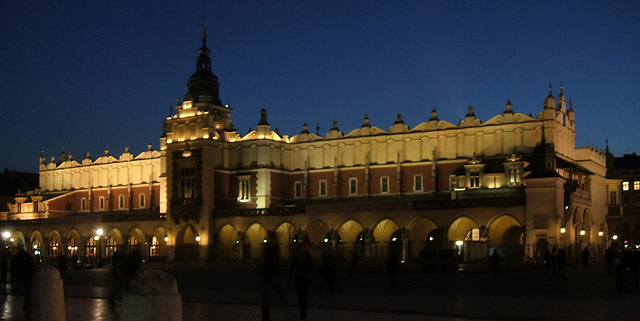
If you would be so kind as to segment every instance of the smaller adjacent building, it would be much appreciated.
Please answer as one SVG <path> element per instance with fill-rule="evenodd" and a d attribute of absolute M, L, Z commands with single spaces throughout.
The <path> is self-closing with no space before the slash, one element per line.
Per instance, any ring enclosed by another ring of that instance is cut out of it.
<path fill-rule="evenodd" d="M 613 162 L 609 169 L 613 173 L 609 176 L 619 184 L 617 189 L 609 191 L 610 203 L 616 203 L 620 204 L 621 208 L 619 212 L 619 223 L 616 230 L 618 244 L 621 248 L 634 249 L 640 249 L 640 157 L 635 153 L 630 154 L 625 154 L 621 157 L 610 158 Z"/>

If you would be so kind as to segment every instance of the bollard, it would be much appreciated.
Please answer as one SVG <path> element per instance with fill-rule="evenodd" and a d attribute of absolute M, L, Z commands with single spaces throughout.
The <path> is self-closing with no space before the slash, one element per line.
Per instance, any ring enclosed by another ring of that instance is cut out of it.
<path fill-rule="evenodd" d="M 36 267 L 31 279 L 28 290 L 25 295 L 25 300 L 27 300 L 27 307 L 25 315 L 25 319 L 28 321 L 32 320 L 37 321 L 43 320 L 58 321 L 66 321 L 63 281 L 57 268 L 49 266 L 43 267 Z"/>
<path fill-rule="evenodd" d="M 120 321 L 146 321 L 150 320 L 159 321 L 182 321 L 182 299 L 180 294 L 174 277 L 168 273 L 160 270 L 150 269 L 136 272 L 129 283 L 122 298 L 122 305 L 120 317 Z"/>

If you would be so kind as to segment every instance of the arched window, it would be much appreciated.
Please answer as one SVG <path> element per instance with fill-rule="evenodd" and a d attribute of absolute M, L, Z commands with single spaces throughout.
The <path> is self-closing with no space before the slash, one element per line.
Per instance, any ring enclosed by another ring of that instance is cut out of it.
<path fill-rule="evenodd" d="M 48 245 L 48 257 L 51 259 L 57 258 L 59 254 L 59 252 L 58 241 L 54 238 L 53 238 L 49 240 Z"/>
<path fill-rule="evenodd" d="M 92 237 L 89 237 L 86 244 L 86 255 L 87 257 L 92 258 L 97 257 L 97 243 L 99 242 Z"/>
<path fill-rule="evenodd" d="M 112 236 L 108 236 L 106 244 L 106 248 L 107 254 L 106 252 L 107 257 L 112 257 L 113 255 L 117 250 L 117 244 L 115 240 Z"/>
<path fill-rule="evenodd" d="M 136 236 L 131 235 L 128 240 L 129 252 L 133 252 L 138 250 L 138 240 L 134 237 Z"/>
<path fill-rule="evenodd" d="M 68 256 L 72 257 L 77 255 L 78 246 L 76 245 L 75 240 L 74 238 L 69 238 L 67 241 L 67 250 Z M 74 261 L 73 263 L 75 263 Z"/>
<path fill-rule="evenodd" d="M 151 257 L 159 256 L 160 255 L 159 252 L 160 245 L 156 236 L 153 236 L 152 239 L 151 245 L 149 249 L 150 253 L 149 253 Z"/>

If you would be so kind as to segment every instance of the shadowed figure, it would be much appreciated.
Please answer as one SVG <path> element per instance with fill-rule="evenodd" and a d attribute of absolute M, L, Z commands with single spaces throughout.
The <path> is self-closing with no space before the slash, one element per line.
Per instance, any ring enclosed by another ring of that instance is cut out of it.
<path fill-rule="evenodd" d="M 307 316 L 307 305 L 309 293 L 309 289 L 311 281 L 311 277 L 313 272 L 313 261 L 306 244 L 302 243 L 297 246 L 291 265 L 290 274 L 294 279 L 296 287 L 301 321 L 302 320 L 306 320 Z"/>
<path fill-rule="evenodd" d="M 267 239 L 264 250 L 263 263 L 261 270 L 261 279 L 262 283 L 261 294 L 261 305 L 262 321 L 270 321 L 271 305 L 271 298 L 275 292 L 278 296 L 282 304 L 284 304 L 284 297 L 281 286 L 280 287 L 279 277 L 281 273 L 280 268 L 280 249 L 277 238 L 274 234 L 270 233 Z"/>

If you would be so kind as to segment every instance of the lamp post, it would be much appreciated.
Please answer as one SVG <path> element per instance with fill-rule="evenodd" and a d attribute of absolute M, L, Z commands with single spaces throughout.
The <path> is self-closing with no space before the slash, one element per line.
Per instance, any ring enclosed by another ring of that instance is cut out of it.
<path fill-rule="evenodd" d="M 100 228 L 96 230 L 96 234 L 97 234 L 94 238 L 98 243 L 98 267 L 102 267 L 102 258 L 101 245 L 102 237 L 104 233 L 103 229 Z"/>

